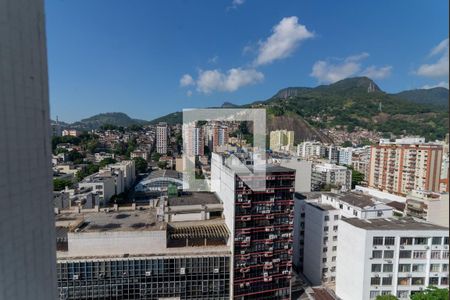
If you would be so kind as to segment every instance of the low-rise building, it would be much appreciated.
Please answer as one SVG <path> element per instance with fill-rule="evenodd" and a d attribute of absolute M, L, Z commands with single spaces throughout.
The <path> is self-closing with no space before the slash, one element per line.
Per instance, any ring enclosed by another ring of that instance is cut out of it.
<path fill-rule="evenodd" d="M 316 191 L 322 189 L 325 185 L 329 185 L 347 190 L 351 190 L 351 181 L 352 177 L 351 170 L 347 169 L 346 167 L 328 163 L 320 163 L 318 164 L 313 164 L 312 168 L 311 181 L 311 190 Z"/>
<path fill-rule="evenodd" d="M 449 225 L 449 193 L 439 193 L 427 191 L 413 190 L 406 197 L 406 204 L 404 214 L 410 216 L 422 219 L 434 224 L 445 226 Z"/>

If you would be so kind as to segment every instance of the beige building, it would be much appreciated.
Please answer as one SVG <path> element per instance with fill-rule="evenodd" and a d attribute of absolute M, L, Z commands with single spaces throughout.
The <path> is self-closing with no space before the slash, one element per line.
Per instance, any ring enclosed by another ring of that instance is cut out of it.
<path fill-rule="evenodd" d="M 270 131 L 270 149 L 273 151 L 288 151 L 293 149 L 294 141 L 294 131 L 282 130 L 278 130 L 274 131 Z"/>
<path fill-rule="evenodd" d="M 440 176 L 443 151 L 442 145 L 430 143 L 425 143 L 424 138 L 406 138 L 404 139 L 398 139 L 394 142 L 390 142 L 381 140 L 379 145 L 371 147 L 368 184 L 371 187 L 387 192 L 399 195 L 405 195 L 413 189 L 435 191 L 439 191 Z"/>

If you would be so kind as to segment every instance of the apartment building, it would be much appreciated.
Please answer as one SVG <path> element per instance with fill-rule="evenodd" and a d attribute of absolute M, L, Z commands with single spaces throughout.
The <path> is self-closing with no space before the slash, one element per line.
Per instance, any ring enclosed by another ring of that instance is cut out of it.
<path fill-rule="evenodd" d="M 294 140 L 294 131 L 282 130 L 277 130 L 275 131 L 271 131 L 270 134 L 270 149 L 275 152 L 280 151 L 288 151 L 293 150 Z"/>
<path fill-rule="evenodd" d="M 353 152 L 352 153 L 352 160 L 351 165 L 353 169 L 363 174 L 364 176 L 364 180 L 367 181 L 369 176 L 370 155 L 371 151 L 371 147 L 369 146 L 365 146 L 360 148 L 355 148 Z"/>
<path fill-rule="evenodd" d="M 318 163 L 312 165 L 311 184 L 311 190 L 316 191 L 320 190 L 324 185 L 330 185 L 341 188 L 348 191 L 351 187 L 351 183 L 352 175 L 350 170 L 343 166 L 339 166 L 334 164 L 328 163 Z"/>
<path fill-rule="evenodd" d="M 433 191 L 439 191 L 441 167 L 442 162 L 443 148 L 441 144 L 425 143 L 424 138 L 407 138 L 403 139 L 398 139 L 394 142 L 390 142 L 382 139 L 379 144 L 371 147 L 371 156 L 368 182 L 369 186 L 380 190 L 399 195 L 405 195 L 413 189 L 417 189 Z"/>
<path fill-rule="evenodd" d="M 406 197 L 406 203 L 404 213 L 405 215 L 418 218 L 437 225 L 444 226 L 449 226 L 449 193 L 439 193 L 424 191 L 416 190 L 412 190 Z"/>
<path fill-rule="evenodd" d="M 64 213 L 56 216 L 57 242 L 57 281 L 60 300 L 97 299 L 147 299 L 151 300 L 170 299 L 213 299 L 226 300 L 230 299 L 231 245 L 229 238 L 229 231 L 225 224 L 220 211 L 219 199 L 212 194 L 206 196 L 193 193 L 180 199 L 176 198 L 160 199 L 156 207 L 142 206 L 109 211 L 76 213 Z M 217 206 L 216 213 L 201 213 L 202 206 Z"/>
<path fill-rule="evenodd" d="M 284 167 L 267 165 L 264 175 L 258 175 L 258 171 L 254 170 L 254 178 L 249 174 L 223 164 L 226 157 L 213 152 L 211 176 L 212 189 L 218 194 L 224 204 L 224 214 L 234 242 L 232 264 L 233 268 L 232 279 L 232 298 L 237 299 L 290 299 L 290 284 L 292 264 L 293 198 L 295 183 L 295 171 Z M 265 184 L 266 189 L 262 191 L 253 191 L 244 181 L 251 178 L 256 185 Z"/>
<path fill-rule="evenodd" d="M 321 142 L 313 141 L 306 141 L 297 145 L 297 156 L 305 160 L 317 159 L 321 157 L 323 152 L 324 152 L 324 146 Z"/>
<path fill-rule="evenodd" d="M 203 128 L 192 125 L 184 125 L 183 130 L 183 148 L 185 155 L 192 157 L 193 156 L 204 156 L 204 151 L 205 141 Z"/>
<path fill-rule="evenodd" d="M 352 164 L 353 148 L 351 147 L 347 147 L 343 148 L 339 148 L 338 158 L 338 162 L 340 165 L 344 165 L 351 166 Z"/>
<path fill-rule="evenodd" d="M 116 187 L 115 178 L 109 174 L 107 176 L 103 176 L 99 173 L 95 173 L 83 179 L 82 181 L 77 184 L 80 189 L 90 189 L 94 192 L 98 194 L 102 205 L 107 205 L 113 195 L 116 195 Z"/>
<path fill-rule="evenodd" d="M 118 162 L 107 166 L 108 169 L 117 169 L 122 171 L 124 179 L 124 190 L 126 190 L 130 189 L 133 185 L 136 179 L 136 175 L 135 162 L 132 160 L 124 160 L 119 162 Z"/>
<path fill-rule="evenodd" d="M 169 129 L 167 123 L 161 122 L 156 127 L 156 149 L 157 153 L 162 154 L 167 154 L 168 147 L 168 143 Z"/>
<path fill-rule="evenodd" d="M 448 288 L 448 265 L 449 261 L 448 238 L 449 234 L 448 228 L 417 221 L 410 218 L 402 219 L 383 218 L 366 220 L 355 218 L 342 218 L 339 224 L 339 236 L 337 250 L 336 293 L 338 297 L 348 300 L 367 300 L 374 299 L 379 295 L 386 295 L 391 294 L 401 299 L 410 299 L 411 295 L 422 290 L 431 285 L 441 288 Z"/>
<path fill-rule="evenodd" d="M 210 145 L 210 149 L 213 151 L 217 151 L 217 148 L 220 147 L 226 146 L 228 143 L 229 138 L 229 134 L 228 127 L 223 125 L 214 125 L 212 128 L 212 133 L 209 145 Z"/>

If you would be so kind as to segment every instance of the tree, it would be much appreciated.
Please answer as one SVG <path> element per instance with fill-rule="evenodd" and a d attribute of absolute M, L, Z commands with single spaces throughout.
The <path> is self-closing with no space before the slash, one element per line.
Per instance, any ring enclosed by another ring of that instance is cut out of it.
<path fill-rule="evenodd" d="M 165 169 L 167 166 L 167 161 L 159 161 L 158 164 L 157 164 L 160 169 Z"/>
<path fill-rule="evenodd" d="M 352 174 L 352 184 L 351 182 L 352 189 L 356 187 L 355 186 L 360 184 L 363 180 L 364 182 L 364 174 L 351 168 Z"/>
<path fill-rule="evenodd" d="M 154 152 L 151 157 L 152 160 L 156 162 L 158 162 L 161 156 L 159 153 L 155 152 Z"/>
<path fill-rule="evenodd" d="M 445 300 L 449 299 L 449 290 L 447 289 L 442 289 L 432 286 L 428 287 L 428 288 L 421 292 L 415 293 L 411 295 L 411 300 Z"/>
<path fill-rule="evenodd" d="M 80 181 L 86 177 L 99 171 L 99 166 L 94 164 L 90 164 L 86 166 L 81 170 L 77 172 L 77 180 Z"/>
<path fill-rule="evenodd" d="M 342 147 L 352 147 L 352 143 L 349 141 L 344 141 L 346 142 L 342 143 Z"/>
<path fill-rule="evenodd" d="M 83 160 L 84 156 L 82 154 L 75 150 L 71 150 L 73 151 L 68 152 L 67 159 L 70 161 L 74 162 L 75 164 L 79 164 L 83 162 Z"/>
<path fill-rule="evenodd" d="M 69 187 L 73 184 L 72 183 L 70 180 L 66 179 L 55 178 L 53 181 L 53 187 L 54 191 L 59 191 L 64 190 L 66 186 L 70 186 Z"/>
<path fill-rule="evenodd" d="M 111 158 L 106 158 L 102 160 L 101 160 L 99 164 L 99 167 L 102 168 L 110 164 L 113 164 L 117 162 L 115 159 Z"/>
<path fill-rule="evenodd" d="M 380 295 L 376 297 L 376 300 L 398 300 L 398 298 L 392 295 Z"/>
<path fill-rule="evenodd" d="M 138 157 L 133 159 L 135 163 L 135 168 L 137 173 L 144 173 L 146 172 L 148 168 L 148 164 L 146 160 L 140 157 Z"/>

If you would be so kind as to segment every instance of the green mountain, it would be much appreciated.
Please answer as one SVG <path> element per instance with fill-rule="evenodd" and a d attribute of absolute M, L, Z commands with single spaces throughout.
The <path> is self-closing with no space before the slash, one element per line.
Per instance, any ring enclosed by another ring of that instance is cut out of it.
<path fill-rule="evenodd" d="M 90 130 L 99 128 L 100 126 L 108 124 L 109 125 L 128 127 L 132 125 L 141 125 L 148 124 L 148 121 L 130 118 L 127 114 L 118 112 L 113 112 L 109 113 L 104 113 L 98 114 L 88 118 L 83 119 L 70 125 L 71 128 L 75 128 L 83 130 Z"/>
<path fill-rule="evenodd" d="M 267 108 L 267 130 L 282 129 L 294 130 L 296 142 L 306 139 L 315 139 L 330 142 L 330 138 L 318 129 L 323 129 L 340 127 L 350 132 L 360 128 L 383 133 L 419 135 L 431 140 L 444 138 L 449 129 L 448 122 L 448 105 L 445 109 L 425 101 L 413 100 L 404 94 L 388 94 L 381 90 L 377 84 L 367 77 L 356 77 L 342 80 L 329 85 L 321 85 L 314 88 L 302 87 L 290 87 L 279 91 L 272 97 L 264 101 L 257 101 L 246 105 L 238 106 L 245 108 Z M 178 112 L 156 119 L 152 123 L 163 121 L 173 124 L 182 121 L 182 113 Z M 429 93 L 435 93 L 434 89 L 422 91 L 424 98 L 429 97 Z"/>
<path fill-rule="evenodd" d="M 418 89 L 405 91 L 395 94 L 397 96 L 404 99 L 408 100 L 412 102 L 426 104 L 431 104 L 448 107 L 449 103 L 449 90 L 445 88 L 441 87 L 436 87 L 429 89 Z"/>

